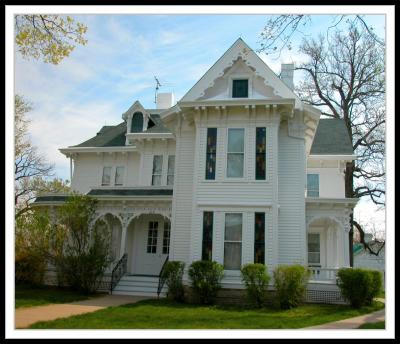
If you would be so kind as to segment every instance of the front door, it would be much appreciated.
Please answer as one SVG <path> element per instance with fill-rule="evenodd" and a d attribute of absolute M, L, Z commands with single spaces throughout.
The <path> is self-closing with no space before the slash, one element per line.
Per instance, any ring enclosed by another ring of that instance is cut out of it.
<path fill-rule="evenodd" d="M 152 275 L 159 275 L 162 266 L 169 252 L 169 240 L 170 226 L 168 220 L 161 219 L 159 220 L 149 219 L 141 222 L 141 226 L 138 228 L 137 237 L 135 248 L 136 253 L 135 256 L 135 274 Z"/>

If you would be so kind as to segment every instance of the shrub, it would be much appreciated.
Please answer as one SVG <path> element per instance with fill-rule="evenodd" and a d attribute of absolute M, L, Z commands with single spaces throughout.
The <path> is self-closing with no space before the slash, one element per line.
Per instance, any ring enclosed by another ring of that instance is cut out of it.
<path fill-rule="evenodd" d="M 221 287 L 220 282 L 223 276 L 223 266 L 213 261 L 196 261 L 191 264 L 188 272 L 191 280 L 193 290 L 195 294 L 199 297 L 200 303 L 208 304 L 212 302 L 218 291 Z"/>
<path fill-rule="evenodd" d="M 274 270 L 273 275 L 274 279 L 274 283 L 277 293 L 277 300 L 281 309 L 288 309 L 293 307 L 297 307 L 304 299 L 306 291 L 307 285 L 308 280 L 310 275 L 310 271 L 303 266 L 299 265 L 293 265 L 289 266 L 279 266 Z"/>
<path fill-rule="evenodd" d="M 341 268 L 338 272 L 337 284 L 339 287 L 344 298 L 349 301 L 352 307 L 357 308 L 371 304 L 374 297 L 378 295 L 382 286 L 382 278 L 380 272 L 375 270 L 370 270 L 358 268 Z"/>
<path fill-rule="evenodd" d="M 262 264 L 245 264 L 241 269 L 242 279 L 245 284 L 246 288 L 246 292 L 248 299 L 258 307 L 262 307 L 265 301 L 268 285 L 270 278 L 266 270 L 266 267 Z"/>
<path fill-rule="evenodd" d="M 60 207 L 58 216 L 59 222 L 56 228 L 55 232 L 57 252 L 55 253 L 53 258 L 60 281 L 81 292 L 88 294 L 96 291 L 101 281 L 106 269 L 113 259 L 111 251 L 111 234 L 103 220 L 97 221 L 93 226 L 89 225 L 93 222 L 97 201 L 89 196 L 79 195 L 73 195 Z"/>
<path fill-rule="evenodd" d="M 168 261 L 165 266 L 162 274 L 161 278 L 164 279 L 166 284 L 168 288 L 168 292 L 167 293 L 168 297 L 172 297 L 175 301 L 182 302 L 184 299 L 184 290 L 182 281 L 184 270 L 185 263 L 177 261 Z"/>
<path fill-rule="evenodd" d="M 47 265 L 49 248 L 49 235 L 51 232 L 50 220 L 47 211 L 40 209 L 35 209 L 19 216 L 16 220 L 15 243 L 15 282 L 38 286 L 42 284 Z"/>

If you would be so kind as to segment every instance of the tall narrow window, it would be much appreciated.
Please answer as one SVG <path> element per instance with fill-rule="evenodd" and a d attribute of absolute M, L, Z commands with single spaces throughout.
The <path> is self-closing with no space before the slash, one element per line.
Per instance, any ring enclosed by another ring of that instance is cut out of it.
<path fill-rule="evenodd" d="M 117 168 L 116 166 L 115 181 L 115 185 L 123 185 L 123 181 L 124 167 L 122 166 L 118 166 Z"/>
<path fill-rule="evenodd" d="M 170 221 L 165 221 L 164 223 L 163 242 L 163 254 L 169 254 L 170 240 L 170 235 L 171 225 Z"/>
<path fill-rule="evenodd" d="M 102 181 L 102 185 L 110 185 L 111 177 L 111 167 L 103 167 Z"/>
<path fill-rule="evenodd" d="M 168 163 L 167 180 L 167 185 L 173 185 L 174 183 L 174 178 L 175 160 L 175 155 L 169 155 L 168 158 Z"/>
<path fill-rule="evenodd" d="M 162 169 L 163 160 L 163 156 L 161 155 L 154 155 L 153 160 L 152 180 L 152 185 L 161 185 Z"/>
<path fill-rule="evenodd" d="M 317 174 L 307 174 L 307 197 L 319 197 L 319 175 Z"/>
<path fill-rule="evenodd" d="M 207 260 L 211 261 L 212 259 L 212 248 L 213 226 L 213 212 L 204 212 L 203 215 L 203 229 L 202 250 L 202 260 Z"/>
<path fill-rule="evenodd" d="M 255 223 L 254 227 L 255 231 L 254 252 L 254 263 L 258 263 L 265 264 L 265 213 L 255 213 Z"/>
<path fill-rule="evenodd" d="M 224 258 L 224 266 L 225 270 L 240 270 L 241 266 L 242 256 L 242 214 L 231 214 L 227 213 L 225 216 L 225 225 Z"/>
<path fill-rule="evenodd" d="M 149 224 L 148 236 L 147 247 L 147 253 L 156 253 L 157 249 L 158 226 L 158 222 L 152 221 L 150 221 Z"/>
<path fill-rule="evenodd" d="M 256 128 L 256 180 L 265 180 L 266 178 L 266 129 L 265 127 Z"/>
<path fill-rule="evenodd" d="M 205 179 L 208 180 L 215 180 L 216 157 L 217 135 L 217 128 L 208 128 L 207 131 L 207 138 L 206 159 L 206 170 Z"/>
<path fill-rule="evenodd" d="M 242 80 L 233 80 L 232 85 L 232 97 L 235 98 L 247 98 L 248 96 L 248 80 L 246 79 Z"/>
<path fill-rule="evenodd" d="M 227 162 L 227 177 L 232 177 L 241 178 L 243 177 L 244 157 L 244 129 L 240 128 L 241 129 L 231 128 L 228 131 L 228 139 Z"/>
<path fill-rule="evenodd" d="M 140 112 L 135 112 L 132 117 L 131 126 L 131 132 L 133 133 L 138 132 L 142 132 L 143 130 L 143 114 Z"/>
<path fill-rule="evenodd" d="M 320 234 L 318 233 L 309 233 L 308 236 L 308 264 L 311 265 L 320 265 Z"/>

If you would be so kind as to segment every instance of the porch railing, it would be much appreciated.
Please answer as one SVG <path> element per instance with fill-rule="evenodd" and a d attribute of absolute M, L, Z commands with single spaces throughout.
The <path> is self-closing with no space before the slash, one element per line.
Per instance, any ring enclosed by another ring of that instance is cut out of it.
<path fill-rule="evenodd" d="M 110 290 L 110 294 L 112 294 L 112 292 L 120 280 L 122 276 L 126 273 L 127 269 L 127 254 L 125 253 L 117 263 L 113 269 L 111 275 Z"/>
<path fill-rule="evenodd" d="M 157 296 L 159 299 L 159 296 L 164 285 L 166 280 L 165 276 L 163 276 L 163 275 L 165 268 L 167 261 L 168 263 L 169 257 L 170 256 L 167 256 L 164 262 L 160 272 L 159 275 L 159 281 L 157 291 Z"/>
<path fill-rule="evenodd" d="M 309 269 L 311 272 L 310 280 L 317 281 L 330 281 L 336 283 L 337 273 L 339 269 L 335 268 L 328 268 L 316 267 L 310 266 Z"/>

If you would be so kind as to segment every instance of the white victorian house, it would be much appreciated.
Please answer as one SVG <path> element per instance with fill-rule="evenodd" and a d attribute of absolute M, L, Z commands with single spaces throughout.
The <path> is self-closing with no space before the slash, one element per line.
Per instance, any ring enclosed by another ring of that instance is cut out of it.
<path fill-rule="evenodd" d="M 293 64 L 283 64 L 280 79 L 242 39 L 238 39 L 190 90 L 175 105 L 172 94 L 158 93 L 157 109 L 145 109 L 138 100 L 122 115 L 123 122 L 114 126 L 103 126 L 95 136 L 80 144 L 59 150 L 71 160 L 71 185 L 73 190 L 96 197 L 99 201 L 98 217 L 105 217 L 114 231 L 114 249 L 118 257 L 126 259 L 126 271 L 113 292 L 123 294 L 152 294 L 165 259 L 184 261 L 187 269 L 194 260 L 211 259 L 225 265 L 224 288 L 243 288 L 239 269 L 244 264 L 254 262 L 264 263 L 270 271 L 280 264 L 301 264 L 313 267 L 312 285 L 318 290 L 335 290 L 334 272 L 340 267 L 349 266 L 349 216 L 358 200 L 345 198 L 344 168 L 346 163 L 355 159 L 350 139 L 343 121 L 334 119 L 321 119 L 319 110 L 303 103 L 293 92 Z M 36 199 L 37 204 L 54 206 L 65 200 L 64 196 L 44 195 Z M 185 274 L 184 283 L 189 283 Z"/>

